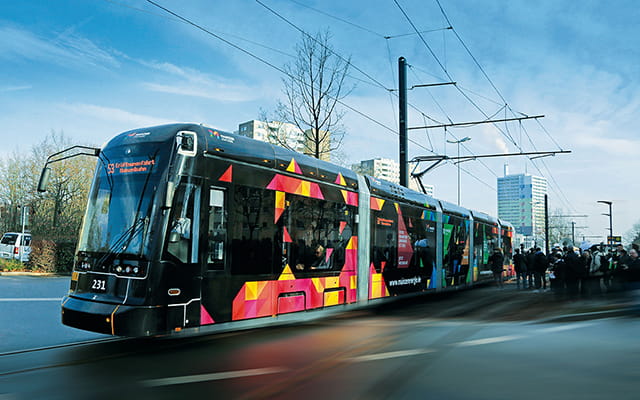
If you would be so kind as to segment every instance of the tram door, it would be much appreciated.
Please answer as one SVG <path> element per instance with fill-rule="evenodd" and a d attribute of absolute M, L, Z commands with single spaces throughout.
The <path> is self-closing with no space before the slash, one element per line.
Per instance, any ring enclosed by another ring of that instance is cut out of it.
<path fill-rule="evenodd" d="M 201 186 L 196 182 L 187 181 L 180 184 L 175 193 L 171 214 L 167 245 L 168 258 L 172 262 L 166 264 L 164 281 L 167 295 L 167 329 L 172 330 L 178 330 L 184 327 L 198 326 L 200 322 L 200 305 L 202 276 L 201 265 L 199 261 L 200 232 L 201 198 Z"/>

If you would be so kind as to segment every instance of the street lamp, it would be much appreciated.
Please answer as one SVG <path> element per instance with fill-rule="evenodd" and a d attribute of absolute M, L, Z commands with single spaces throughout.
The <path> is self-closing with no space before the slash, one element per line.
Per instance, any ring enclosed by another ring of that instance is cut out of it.
<path fill-rule="evenodd" d="M 471 140 L 471 138 L 469 137 L 464 137 L 464 138 L 457 140 L 446 140 L 447 143 L 456 144 L 457 144 L 457 148 L 458 158 L 460 158 L 460 143 L 462 143 Z M 457 174 L 457 183 L 458 187 L 457 194 L 457 201 L 458 207 L 460 204 L 460 160 L 457 160 L 457 165 L 458 169 Z"/>
<path fill-rule="evenodd" d="M 609 209 L 609 213 L 603 213 L 603 215 L 609 216 L 609 236 L 608 240 L 611 252 L 612 250 L 613 252 L 613 239 L 612 218 L 612 201 L 598 201 L 596 202 L 608 205 Z"/>

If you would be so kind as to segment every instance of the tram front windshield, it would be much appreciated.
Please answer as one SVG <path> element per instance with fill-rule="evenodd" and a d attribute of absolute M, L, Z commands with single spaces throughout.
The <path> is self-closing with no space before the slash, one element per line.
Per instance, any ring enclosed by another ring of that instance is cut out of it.
<path fill-rule="evenodd" d="M 159 184 L 163 166 L 167 158 L 165 154 L 161 154 L 160 147 L 148 144 L 144 146 L 122 146 L 104 150 L 98 165 L 89 199 L 78 248 L 81 252 L 119 255 L 124 254 L 142 257 L 148 244 L 147 238 L 150 228 L 154 199 Z"/>

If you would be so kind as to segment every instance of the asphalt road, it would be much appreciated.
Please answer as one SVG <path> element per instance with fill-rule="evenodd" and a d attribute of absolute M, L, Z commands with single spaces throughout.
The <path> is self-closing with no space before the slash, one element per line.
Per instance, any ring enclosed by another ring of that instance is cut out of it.
<path fill-rule="evenodd" d="M 364 399 L 574 399 L 636 399 L 640 375 L 640 343 L 637 339 L 640 319 L 619 312 L 619 300 L 602 299 L 585 301 L 557 300 L 552 294 L 517 291 L 511 286 L 501 291 L 492 287 L 429 298 L 413 299 L 382 307 L 354 312 L 312 323 L 190 338 L 168 339 L 129 339 L 0 354 L 0 399 L 128 399 L 171 399 L 197 396 L 205 398 Z M 581 318 L 566 318 L 581 313 Z"/>
<path fill-rule="evenodd" d="M 0 275 L 0 353 L 75 342 L 94 339 L 105 336 L 70 328 L 60 324 L 61 299 L 67 293 L 70 277 L 36 277 L 30 276 Z"/>

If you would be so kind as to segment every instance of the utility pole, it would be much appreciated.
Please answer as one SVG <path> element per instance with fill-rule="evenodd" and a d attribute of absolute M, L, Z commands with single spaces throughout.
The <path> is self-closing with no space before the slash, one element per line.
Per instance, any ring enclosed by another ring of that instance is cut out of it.
<path fill-rule="evenodd" d="M 608 205 L 609 209 L 609 213 L 608 214 L 604 213 L 602 214 L 609 217 L 609 234 L 608 241 L 611 253 L 613 250 L 613 239 L 612 218 L 612 201 L 598 201 L 596 202 Z"/>
<path fill-rule="evenodd" d="M 399 80 L 399 154 L 400 174 L 399 181 L 401 186 L 408 187 L 408 168 L 407 159 L 408 141 L 407 118 L 407 95 L 406 72 L 406 61 L 404 57 L 400 57 L 398 60 Z"/>
<path fill-rule="evenodd" d="M 544 198 L 545 214 L 545 254 L 549 255 L 549 225 L 548 204 L 548 196 L 546 193 Z"/>

